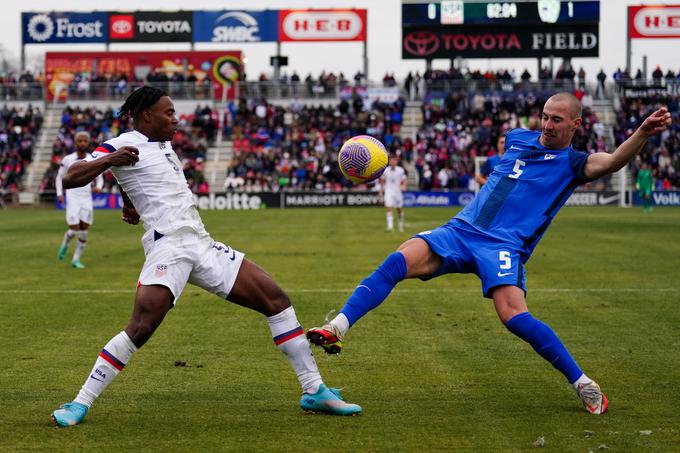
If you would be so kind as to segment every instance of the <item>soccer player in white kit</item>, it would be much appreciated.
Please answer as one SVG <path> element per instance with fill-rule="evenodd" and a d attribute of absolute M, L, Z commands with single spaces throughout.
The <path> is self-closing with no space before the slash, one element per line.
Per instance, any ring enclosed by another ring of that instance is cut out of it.
<path fill-rule="evenodd" d="M 398 228 L 400 232 L 404 231 L 403 193 L 406 189 L 407 181 L 406 173 L 403 167 L 398 165 L 398 158 L 395 154 L 389 157 L 389 164 L 381 176 L 380 181 L 380 197 L 384 199 L 384 205 L 386 208 L 386 213 L 387 231 L 392 232 L 394 227 L 393 216 L 393 208 L 396 208 L 398 216 Z"/>
<path fill-rule="evenodd" d="M 134 225 L 141 220 L 146 231 L 141 240 L 146 258 L 138 282 L 133 313 L 126 328 L 111 339 L 100 352 L 92 370 L 74 401 L 63 405 L 52 413 L 52 418 L 59 427 L 80 424 L 94 401 L 128 363 L 133 353 L 146 343 L 179 298 L 187 281 L 234 303 L 254 310 L 266 316 L 275 344 L 285 355 L 294 369 L 302 387 L 301 408 L 307 411 L 325 412 L 335 415 L 353 415 L 361 412 L 361 406 L 344 402 L 338 390 L 324 386 L 309 344 L 288 297 L 266 272 L 238 251 L 211 238 L 204 227 L 183 173 L 182 166 L 172 148 L 171 140 L 178 123 L 172 101 L 163 90 L 146 86 L 132 92 L 121 108 L 121 117 L 132 116 L 135 129 L 101 144 L 86 162 L 73 165 L 63 179 L 64 188 L 84 186 L 110 168 L 120 185 L 124 203 L 122 220 Z"/>
<path fill-rule="evenodd" d="M 68 229 L 64 235 L 58 254 L 58 259 L 63 261 L 67 253 L 69 242 L 77 236 L 77 243 L 71 263 L 72 267 L 79 269 L 86 268 L 80 261 L 86 244 L 90 226 L 93 222 L 93 209 L 92 192 L 98 193 L 103 187 L 104 181 L 101 175 L 96 178 L 95 189 L 89 184 L 84 186 L 66 190 L 66 195 L 64 199 L 64 192 L 62 183 L 63 177 L 74 163 L 82 161 L 89 155 L 90 137 L 86 131 L 80 131 L 74 136 L 76 151 L 66 156 L 62 159 L 56 179 L 56 186 L 57 196 L 60 203 L 66 203 L 65 211 Z"/>

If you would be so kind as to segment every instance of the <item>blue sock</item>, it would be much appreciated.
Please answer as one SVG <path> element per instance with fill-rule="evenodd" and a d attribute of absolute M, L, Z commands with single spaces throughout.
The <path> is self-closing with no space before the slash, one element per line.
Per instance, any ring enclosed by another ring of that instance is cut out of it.
<path fill-rule="evenodd" d="M 369 311 L 375 308 L 383 302 L 397 283 L 405 278 L 407 270 L 405 259 L 401 252 L 394 252 L 388 256 L 382 264 L 369 276 L 362 281 L 356 288 L 343 307 L 339 312 L 346 316 L 351 326 Z"/>
<path fill-rule="evenodd" d="M 529 343 L 537 353 L 550 363 L 558 370 L 564 374 L 570 384 L 575 382 L 583 373 L 573 358 L 567 350 L 553 330 L 546 324 L 532 316 L 528 311 L 517 315 L 510 319 L 506 324 L 507 329 L 514 334 Z"/>

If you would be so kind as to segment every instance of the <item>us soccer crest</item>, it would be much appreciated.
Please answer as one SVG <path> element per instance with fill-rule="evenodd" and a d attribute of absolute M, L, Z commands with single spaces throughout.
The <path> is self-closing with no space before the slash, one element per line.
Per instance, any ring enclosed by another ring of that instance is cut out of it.
<path fill-rule="evenodd" d="M 164 264 L 159 264 L 156 266 L 155 275 L 157 277 L 164 277 L 167 272 L 167 270 L 168 266 Z"/>
<path fill-rule="evenodd" d="M 539 15 L 542 21 L 546 23 L 556 23 L 559 18 L 561 7 L 560 0 L 538 0 L 537 4 Z"/>

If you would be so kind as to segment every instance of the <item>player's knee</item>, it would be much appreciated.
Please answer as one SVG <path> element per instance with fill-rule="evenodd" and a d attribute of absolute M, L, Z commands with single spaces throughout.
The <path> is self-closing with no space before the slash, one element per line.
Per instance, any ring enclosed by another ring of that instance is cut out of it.
<path fill-rule="evenodd" d="M 284 291 L 279 289 L 275 294 L 267 298 L 266 302 L 263 305 L 263 312 L 267 317 L 272 316 L 277 314 L 291 306 L 290 300 L 288 296 Z"/>

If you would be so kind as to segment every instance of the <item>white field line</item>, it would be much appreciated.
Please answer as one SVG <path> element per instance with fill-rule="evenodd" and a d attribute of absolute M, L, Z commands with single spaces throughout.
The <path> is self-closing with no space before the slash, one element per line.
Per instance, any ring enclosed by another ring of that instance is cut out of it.
<path fill-rule="evenodd" d="M 529 293 L 619 293 L 680 292 L 680 288 L 529 288 Z M 134 293 L 136 289 L 33 289 L 29 290 L 21 289 L 0 289 L 0 294 L 115 294 Z M 401 293 L 459 293 L 463 294 L 480 293 L 481 289 L 431 288 L 424 288 L 422 289 L 396 289 L 392 292 Z M 293 289 L 283 289 L 289 293 L 350 293 L 354 288 L 340 288 L 336 289 L 328 288 L 297 288 Z"/>

